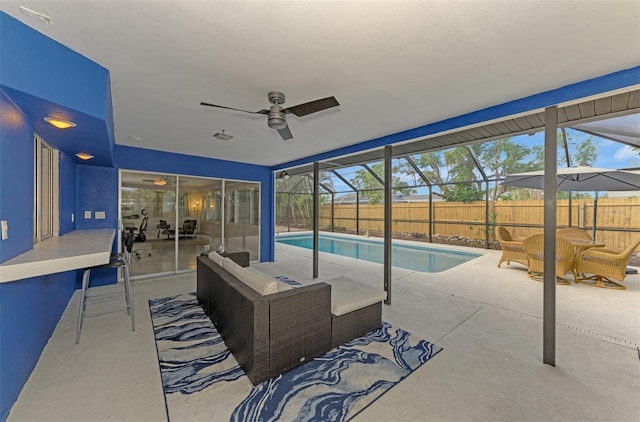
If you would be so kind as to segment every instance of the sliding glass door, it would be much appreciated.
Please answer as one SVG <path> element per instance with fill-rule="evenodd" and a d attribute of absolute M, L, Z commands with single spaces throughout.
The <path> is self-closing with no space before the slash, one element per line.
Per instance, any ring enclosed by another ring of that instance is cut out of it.
<path fill-rule="evenodd" d="M 167 273 L 173 273 L 176 269 L 176 253 L 175 238 L 173 234 L 176 203 L 176 188 L 177 176 L 172 176 L 144 173 L 121 172 L 121 220 L 122 232 L 126 235 L 134 236 L 133 256 L 130 268 L 130 276 L 142 276 L 150 274 Z"/>
<path fill-rule="evenodd" d="M 130 267 L 131 276 L 136 277 L 195 270 L 197 256 L 205 250 L 217 250 L 223 243 L 226 251 L 249 251 L 251 261 L 259 259 L 260 183 L 231 181 L 219 179 L 129 171 L 121 171 L 121 220 L 122 231 L 135 237 L 133 262 Z"/>
<path fill-rule="evenodd" d="M 257 260 L 259 256 L 259 223 L 260 219 L 259 194 L 259 183 L 227 181 L 225 184 L 225 225 L 224 229 L 225 249 L 231 252 L 238 251 L 249 251 L 251 260 Z"/>
<path fill-rule="evenodd" d="M 221 242 L 221 232 L 219 215 L 221 192 L 223 181 L 215 179 L 180 176 L 180 182 L 178 190 L 179 205 L 178 210 L 178 226 L 180 230 L 179 243 L 178 270 L 192 270 L 196 268 L 196 257 L 205 250 L 216 250 Z"/>

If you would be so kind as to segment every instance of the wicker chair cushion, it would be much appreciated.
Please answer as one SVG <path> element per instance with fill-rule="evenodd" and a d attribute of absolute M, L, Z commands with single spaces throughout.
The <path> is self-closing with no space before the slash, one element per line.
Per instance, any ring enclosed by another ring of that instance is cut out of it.
<path fill-rule="evenodd" d="M 344 315 L 353 311 L 358 310 L 382 301 L 386 299 L 386 291 L 377 289 L 345 277 L 340 277 L 325 282 L 331 285 L 331 313 L 336 316 Z"/>

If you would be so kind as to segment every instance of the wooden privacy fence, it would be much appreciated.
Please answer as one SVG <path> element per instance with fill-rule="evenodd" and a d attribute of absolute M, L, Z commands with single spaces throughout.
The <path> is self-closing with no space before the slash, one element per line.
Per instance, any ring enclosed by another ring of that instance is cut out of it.
<path fill-rule="evenodd" d="M 484 242 L 487 235 L 490 242 L 494 240 L 494 227 L 498 225 L 506 226 L 514 237 L 522 237 L 542 231 L 544 218 L 544 200 L 527 200 L 525 201 L 490 201 L 487 206 L 483 200 L 469 203 L 455 202 L 433 202 L 433 216 L 431 216 L 429 202 L 403 203 L 393 203 L 392 208 L 392 225 L 394 234 L 408 235 L 417 238 L 429 238 L 429 223 L 433 221 L 432 236 L 460 236 Z M 597 205 L 596 238 L 606 244 L 608 248 L 623 249 L 640 235 L 640 198 L 600 198 Z M 331 204 L 324 204 L 320 209 L 320 227 L 324 230 L 356 230 L 356 204 L 334 205 L 332 214 Z M 359 233 L 369 232 L 382 232 L 384 224 L 384 204 L 360 204 L 359 209 Z M 594 219 L 594 201 L 590 199 L 574 200 L 571 204 L 571 226 L 585 229 L 591 233 Z M 569 200 L 557 200 L 557 224 L 559 228 L 568 227 L 570 210 Z"/>

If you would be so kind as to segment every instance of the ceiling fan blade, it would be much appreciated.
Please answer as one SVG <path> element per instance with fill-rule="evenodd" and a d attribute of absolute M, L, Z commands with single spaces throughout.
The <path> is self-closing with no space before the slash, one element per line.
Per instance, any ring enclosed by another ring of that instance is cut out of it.
<path fill-rule="evenodd" d="M 325 98 L 309 102 L 286 108 L 283 111 L 288 114 L 293 114 L 300 117 L 317 112 L 340 105 L 334 96 Z"/>
<path fill-rule="evenodd" d="M 277 130 L 284 141 L 288 140 L 293 139 L 292 133 L 291 132 L 288 126 L 286 126 L 282 129 L 279 129 Z"/>
<path fill-rule="evenodd" d="M 243 112 L 245 113 L 256 114 L 261 114 L 265 115 L 268 114 L 268 110 L 264 109 L 256 112 L 250 111 L 234 108 L 218 105 L 213 104 L 205 102 L 201 102 L 200 104 L 204 106 L 206 106 L 225 109 Z"/>

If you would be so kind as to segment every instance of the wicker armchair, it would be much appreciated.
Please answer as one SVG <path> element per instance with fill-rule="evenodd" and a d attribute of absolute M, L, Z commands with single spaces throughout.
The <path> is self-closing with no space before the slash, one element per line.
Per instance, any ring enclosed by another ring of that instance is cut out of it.
<path fill-rule="evenodd" d="M 502 254 L 498 264 L 498 268 L 500 267 L 501 263 L 506 261 L 509 266 L 511 261 L 513 261 L 520 263 L 528 267 L 527 256 L 521 241 L 514 240 L 508 230 L 502 226 L 497 226 L 495 229 L 496 238 L 499 242 L 502 250 Z"/>
<path fill-rule="evenodd" d="M 576 239 L 593 240 L 590 234 L 585 230 L 573 227 L 569 227 L 571 228 L 566 228 L 557 230 L 556 235 L 569 239 Z"/>
<path fill-rule="evenodd" d="M 529 265 L 528 273 L 530 278 L 539 281 L 543 281 L 544 265 L 544 235 L 540 233 L 529 236 L 523 240 L 523 246 L 527 254 Z M 572 272 L 576 280 L 574 269 L 574 248 L 566 239 L 560 236 L 556 236 L 556 280 L 557 284 L 570 284 L 570 280 L 564 277 L 567 273 Z"/>
<path fill-rule="evenodd" d="M 604 248 L 594 248 L 588 249 L 580 253 L 576 259 L 576 269 L 579 274 L 593 274 L 589 276 L 580 277 L 577 281 L 581 283 L 597 287 L 625 290 L 625 286 L 620 283 L 626 278 L 626 267 L 632 253 L 637 249 L 640 244 L 640 239 L 638 239 L 623 251 L 616 251 Z M 613 279 L 620 281 L 618 282 L 611 279 Z"/>

